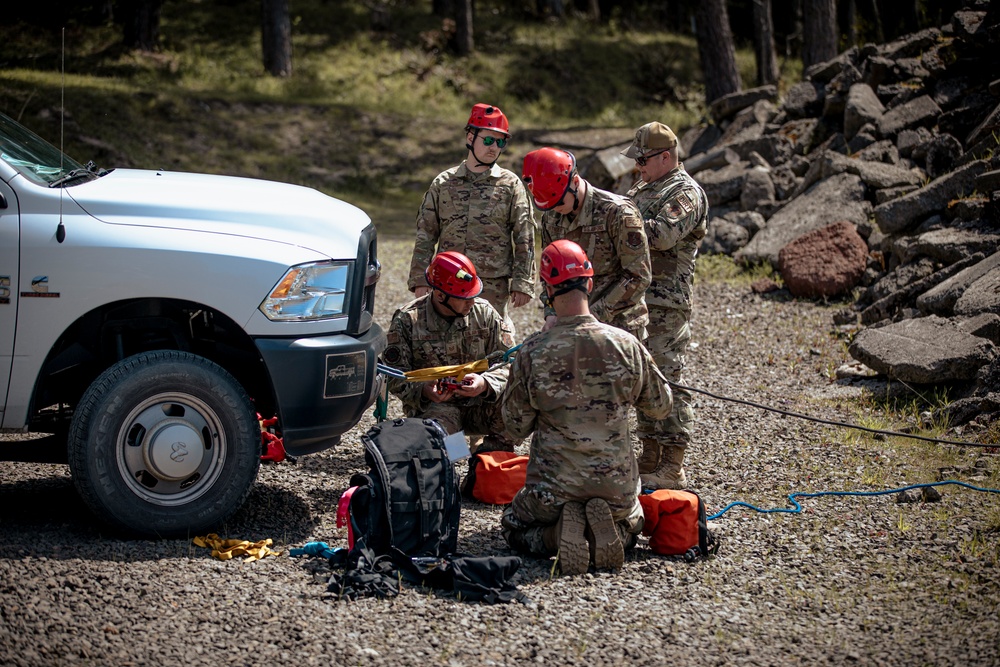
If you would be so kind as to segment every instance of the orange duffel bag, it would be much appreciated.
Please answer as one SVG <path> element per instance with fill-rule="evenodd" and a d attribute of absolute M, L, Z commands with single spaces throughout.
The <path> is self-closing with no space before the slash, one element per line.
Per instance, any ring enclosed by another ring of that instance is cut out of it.
<path fill-rule="evenodd" d="M 707 527 L 705 504 L 695 492 L 680 490 L 656 490 L 651 493 L 639 495 L 639 500 L 644 516 L 644 524 L 642 534 L 649 537 L 649 547 L 655 553 L 665 555 L 683 555 L 687 561 L 691 561 L 698 557 L 716 553 L 718 549 L 718 543 Z"/>
<path fill-rule="evenodd" d="M 469 460 L 469 472 L 462 486 L 463 497 L 474 499 L 486 504 L 503 505 L 509 504 L 517 492 L 525 485 L 528 457 L 505 451 L 488 451 L 475 453 Z"/>

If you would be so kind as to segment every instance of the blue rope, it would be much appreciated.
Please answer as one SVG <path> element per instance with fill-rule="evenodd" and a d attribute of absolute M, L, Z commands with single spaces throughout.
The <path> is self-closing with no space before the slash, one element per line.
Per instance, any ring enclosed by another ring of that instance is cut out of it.
<path fill-rule="evenodd" d="M 797 502 L 795 498 L 811 498 L 825 496 L 874 496 L 894 494 L 913 489 L 951 484 L 965 487 L 976 491 L 999 494 L 999 489 L 977 487 L 964 482 L 953 480 L 947 480 L 935 483 L 922 483 L 894 489 L 868 492 L 856 491 L 833 491 L 808 493 L 804 492 L 795 492 L 788 495 L 789 502 L 794 505 L 794 509 L 784 508 L 762 509 L 748 503 L 740 501 L 731 502 L 720 511 L 707 517 L 706 520 L 713 520 L 718 518 L 734 507 L 746 507 L 763 514 L 776 513 L 783 513 L 796 514 L 802 511 L 801 505 Z"/>

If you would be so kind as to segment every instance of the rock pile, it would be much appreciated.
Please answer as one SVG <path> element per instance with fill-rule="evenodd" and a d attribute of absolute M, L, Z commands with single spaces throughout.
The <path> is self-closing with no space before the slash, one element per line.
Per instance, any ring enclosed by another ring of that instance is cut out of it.
<path fill-rule="evenodd" d="M 956 386 L 963 398 L 950 406 L 952 424 L 978 418 L 987 424 L 1000 418 L 1000 82 L 1000 6 L 980 1 L 954 14 L 947 26 L 920 31 L 887 44 L 856 47 L 805 71 L 805 80 L 791 87 L 780 100 L 773 85 L 730 95 L 711 105 L 712 122 L 688 130 L 681 138 L 685 166 L 706 189 L 713 215 L 701 252 L 728 254 L 747 264 L 771 262 L 794 297 L 853 298 L 853 307 L 837 314 L 837 325 L 861 327 L 850 347 L 850 355 L 875 371 L 906 383 Z"/>

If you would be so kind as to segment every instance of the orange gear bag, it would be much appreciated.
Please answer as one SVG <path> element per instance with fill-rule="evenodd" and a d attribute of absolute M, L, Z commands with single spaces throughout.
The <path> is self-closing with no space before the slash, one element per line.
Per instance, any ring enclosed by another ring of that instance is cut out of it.
<path fill-rule="evenodd" d="M 695 492 L 680 490 L 656 490 L 651 493 L 639 495 L 639 500 L 644 516 L 643 535 L 649 537 L 649 546 L 654 553 L 665 555 L 683 555 L 687 561 L 692 561 L 697 557 L 717 553 L 718 543 L 707 527 L 705 504 Z"/>
<path fill-rule="evenodd" d="M 517 492 L 525 485 L 527 468 L 529 457 L 505 451 L 488 451 L 475 453 L 469 461 L 469 472 L 462 488 L 463 495 L 487 504 L 502 505 L 510 504 Z"/>

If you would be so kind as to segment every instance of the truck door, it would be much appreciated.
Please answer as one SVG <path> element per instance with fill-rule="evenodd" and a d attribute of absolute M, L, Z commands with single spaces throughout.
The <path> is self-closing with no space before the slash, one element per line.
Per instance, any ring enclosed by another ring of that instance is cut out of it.
<path fill-rule="evenodd" d="M 18 300 L 19 253 L 19 213 L 18 202 L 14 192 L 7 183 L 0 180 L 0 426 L 4 426 L 5 409 L 12 363 Z"/>

